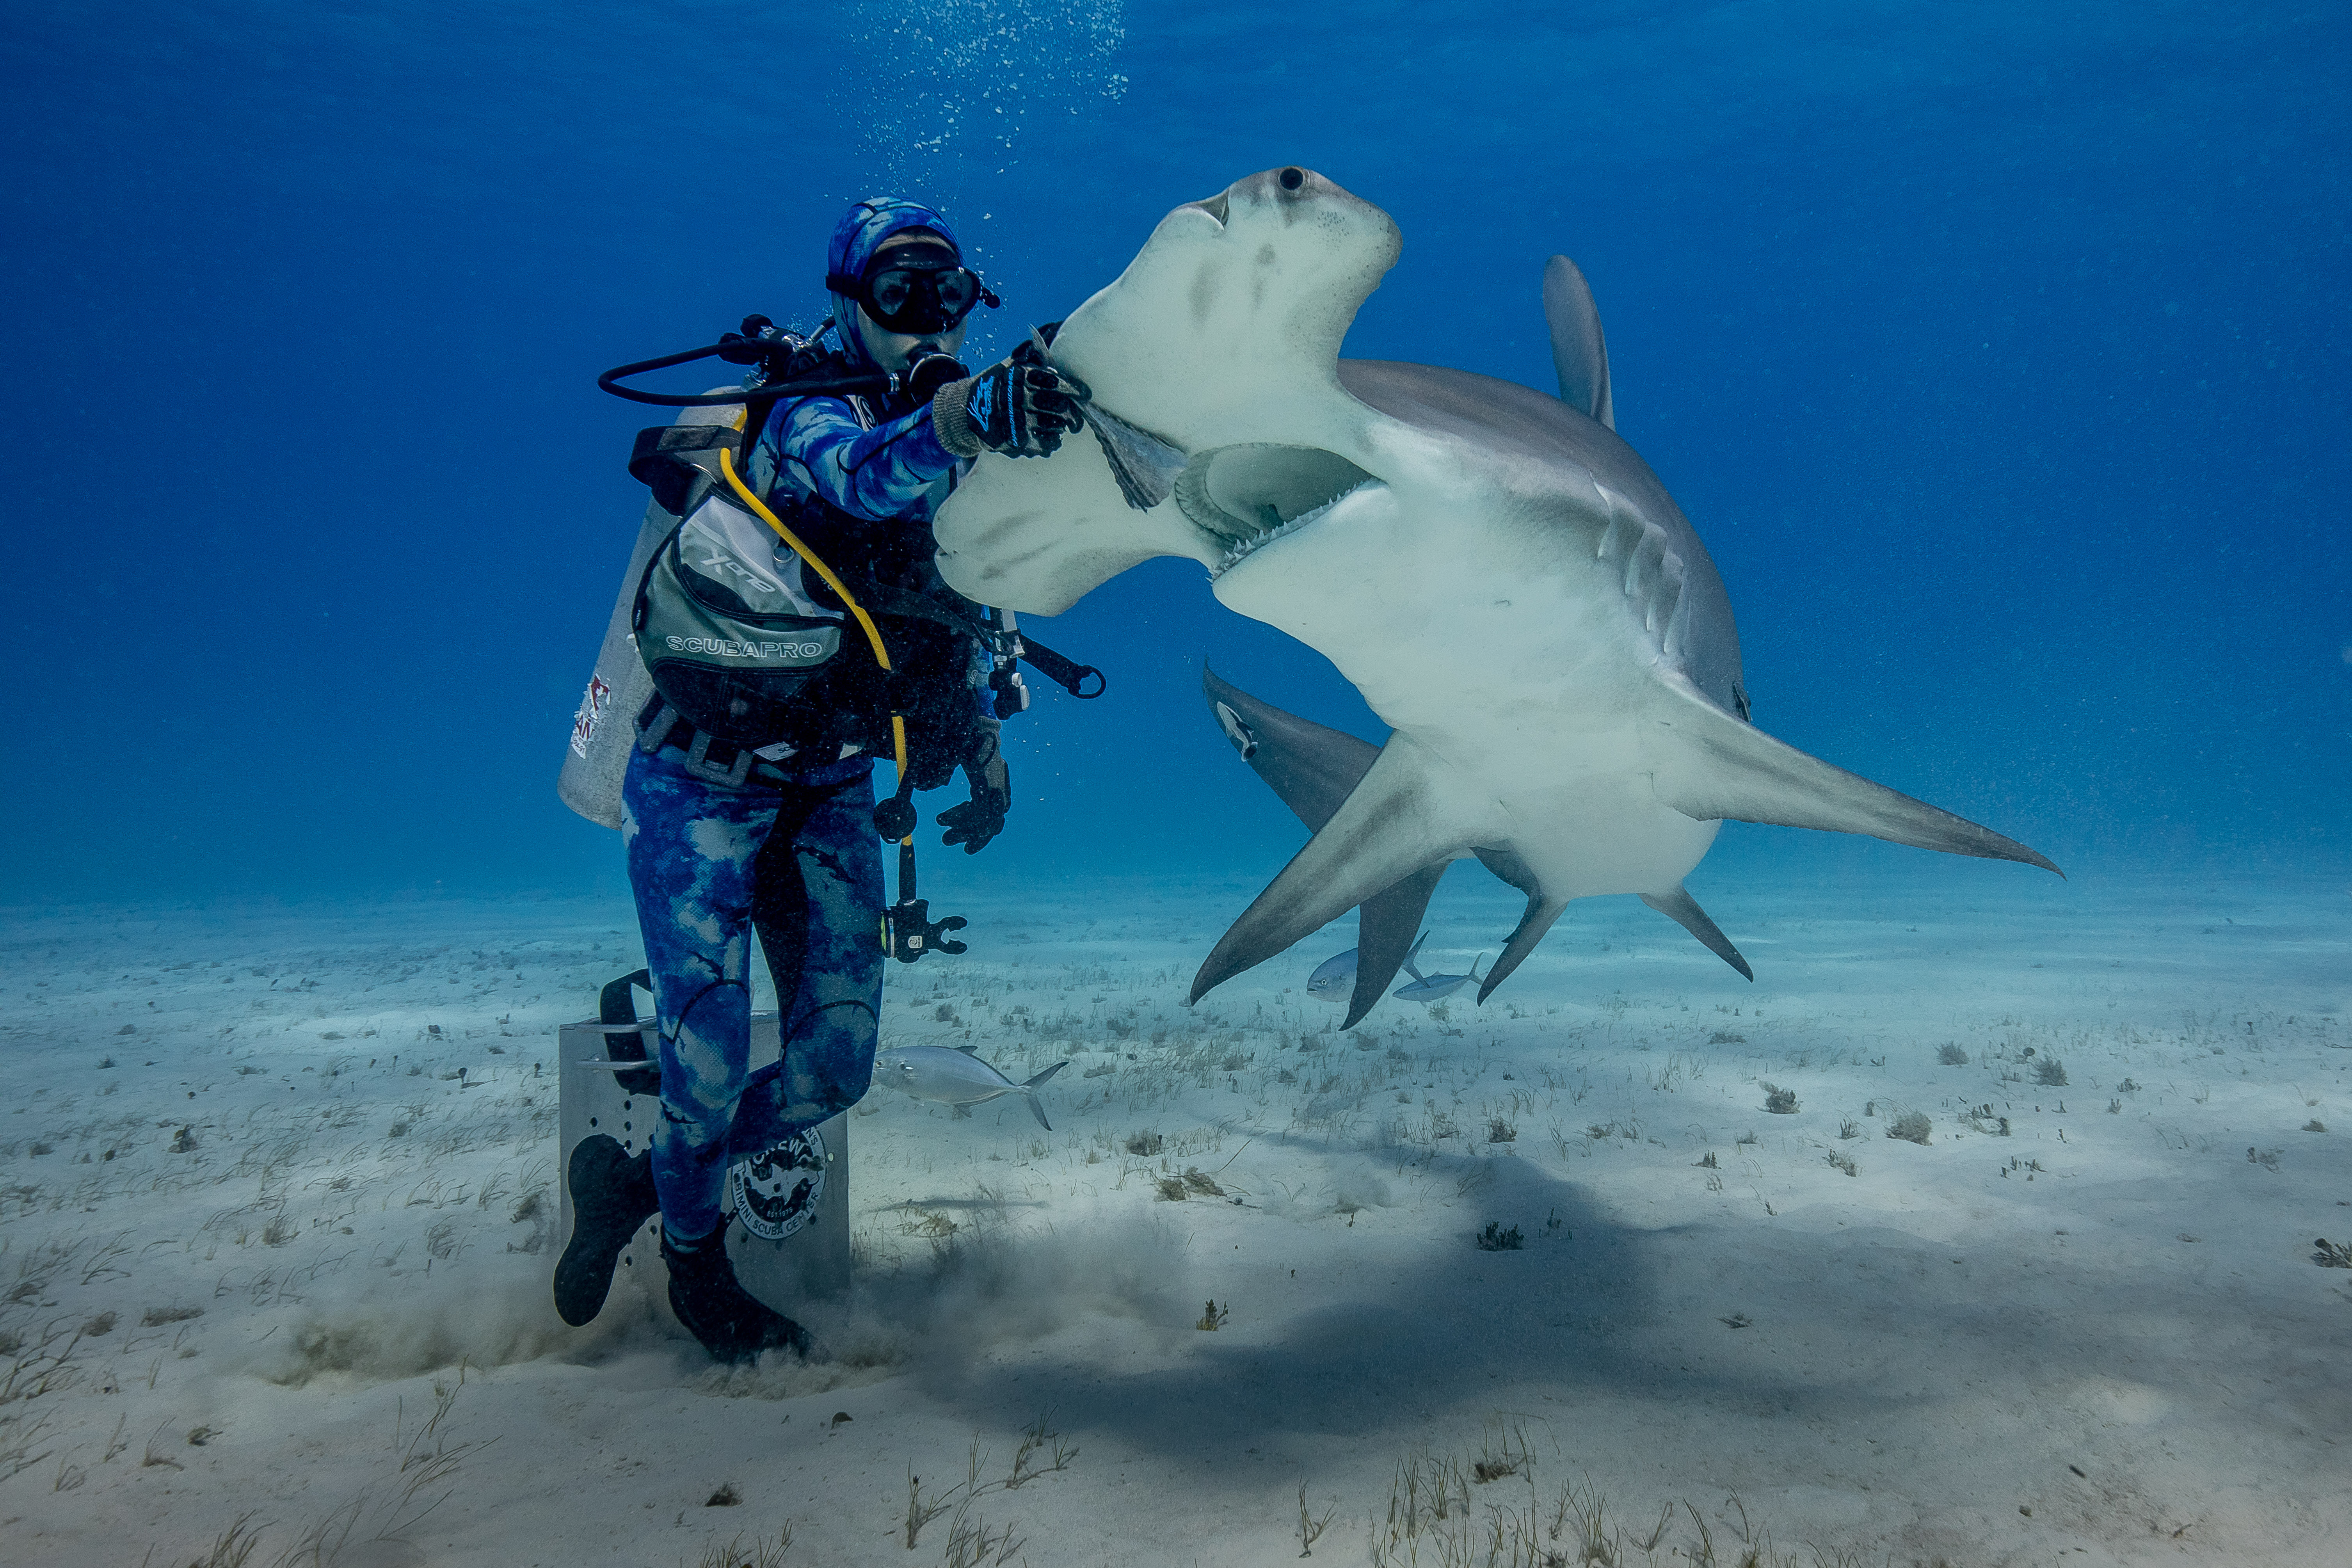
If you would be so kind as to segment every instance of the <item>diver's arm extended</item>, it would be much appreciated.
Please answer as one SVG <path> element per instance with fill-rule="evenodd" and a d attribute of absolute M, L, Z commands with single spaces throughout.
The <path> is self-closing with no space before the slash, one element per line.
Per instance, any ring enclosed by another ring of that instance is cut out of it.
<path fill-rule="evenodd" d="M 781 403 L 772 416 L 765 437 L 778 455 L 778 471 L 843 511 L 877 520 L 903 517 L 916 512 L 924 496 L 940 477 L 965 461 L 940 444 L 929 405 L 870 430 L 861 426 L 845 399 L 812 395 Z"/>

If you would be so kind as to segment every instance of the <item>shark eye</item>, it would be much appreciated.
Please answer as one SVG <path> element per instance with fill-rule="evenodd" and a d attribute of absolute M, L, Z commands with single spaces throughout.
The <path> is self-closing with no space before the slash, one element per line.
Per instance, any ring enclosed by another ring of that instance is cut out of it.
<path fill-rule="evenodd" d="M 1304 178 L 1303 171 L 1296 167 L 1286 167 L 1280 171 L 1278 177 L 1280 184 L 1286 191 L 1297 191 L 1302 186 Z"/>

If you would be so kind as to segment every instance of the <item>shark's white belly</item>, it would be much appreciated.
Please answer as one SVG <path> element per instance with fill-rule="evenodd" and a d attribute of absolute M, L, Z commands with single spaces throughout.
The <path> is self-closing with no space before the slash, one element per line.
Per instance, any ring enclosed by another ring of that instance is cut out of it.
<path fill-rule="evenodd" d="M 1220 600 L 1323 651 L 1421 760 L 1447 815 L 1471 824 L 1478 846 L 1515 849 L 1552 898 L 1669 891 L 1700 861 L 1720 828 L 1661 804 L 1652 780 L 1661 759 L 1647 732 L 1673 721 L 1675 704 L 1662 683 L 1672 678 L 1639 600 L 1623 591 L 1623 570 L 1573 546 L 1577 531 L 1549 527 L 1528 509 L 1497 510 L 1464 500 L 1412 506 L 1408 498 L 1437 492 L 1372 486 L 1343 500 L 1313 527 L 1273 542 L 1215 582 Z"/>

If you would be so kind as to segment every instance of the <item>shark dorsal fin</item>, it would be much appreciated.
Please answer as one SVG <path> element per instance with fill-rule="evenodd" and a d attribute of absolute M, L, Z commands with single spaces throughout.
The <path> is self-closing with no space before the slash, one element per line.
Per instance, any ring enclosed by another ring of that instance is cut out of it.
<path fill-rule="evenodd" d="M 1569 257 L 1554 255 L 1545 267 L 1542 293 L 1561 400 L 1614 430 L 1613 407 L 1605 341 L 1597 308 L 1586 279 Z"/>

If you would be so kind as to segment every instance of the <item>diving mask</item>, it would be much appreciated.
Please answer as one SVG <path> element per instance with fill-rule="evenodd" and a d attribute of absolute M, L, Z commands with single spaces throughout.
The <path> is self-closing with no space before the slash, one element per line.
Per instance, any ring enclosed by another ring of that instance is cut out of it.
<path fill-rule="evenodd" d="M 825 281 L 829 290 L 858 301 L 867 316 L 884 330 L 899 334 L 920 335 L 944 331 L 960 322 L 981 302 L 995 308 L 1001 301 L 974 271 L 961 266 L 955 250 L 942 243 L 920 243 L 893 247 L 878 254 L 862 277 L 831 273 Z"/>

